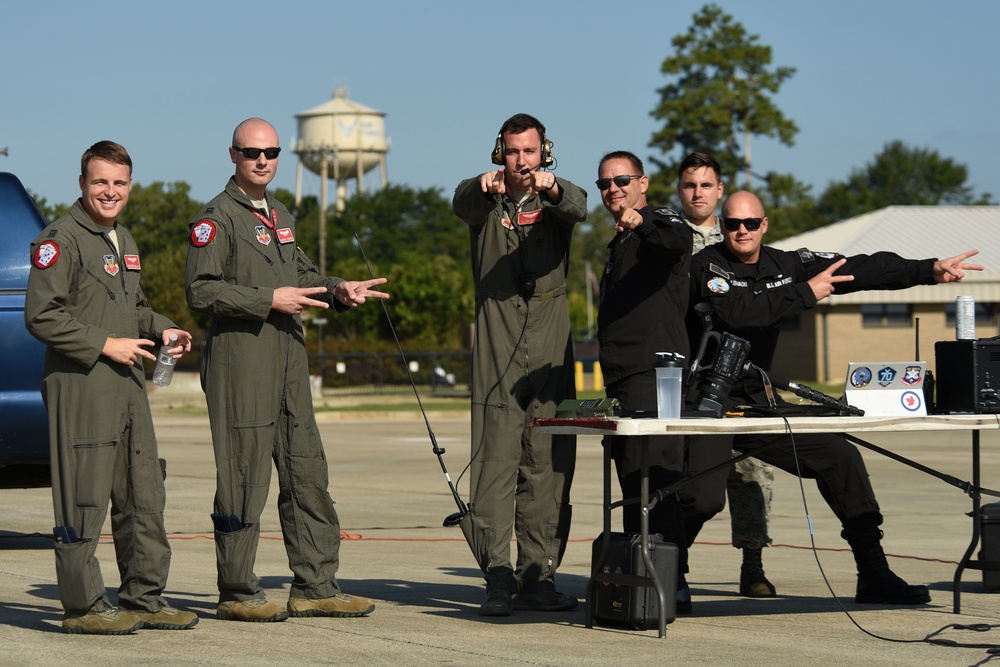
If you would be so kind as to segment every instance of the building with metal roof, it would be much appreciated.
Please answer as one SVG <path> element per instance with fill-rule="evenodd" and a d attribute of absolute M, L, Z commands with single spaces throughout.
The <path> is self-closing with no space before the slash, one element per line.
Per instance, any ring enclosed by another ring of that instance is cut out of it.
<path fill-rule="evenodd" d="M 947 258 L 975 248 L 980 252 L 967 261 L 985 266 L 983 272 L 967 272 L 962 282 L 895 290 L 879 290 L 840 295 L 834 294 L 789 324 L 783 334 L 773 368 L 781 374 L 804 381 L 841 382 L 844 378 L 849 361 L 903 361 L 917 359 L 927 361 L 930 369 L 934 368 L 934 341 L 955 339 L 955 302 L 958 295 L 971 295 L 976 301 L 976 335 L 979 339 L 998 335 L 997 307 L 1000 302 L 1000 206 L 891 206 L 771 243 L 772 247 L 784 250 L 805 249 L 834 252 L 848 256 L 889 250 L 907 258 Z"/>

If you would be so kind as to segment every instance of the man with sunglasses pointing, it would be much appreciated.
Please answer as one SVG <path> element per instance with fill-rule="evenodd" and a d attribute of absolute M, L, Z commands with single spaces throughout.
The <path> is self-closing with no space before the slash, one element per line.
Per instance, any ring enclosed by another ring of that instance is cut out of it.
<path fill-rule="evenodd" d="M 731 194 L 723 207 L 722 227 L 723 241 L 696 254 L 692 262 L 691 305 L 710 303 L 713 328 L 750 341 L 750 361 L 764 371 L 770 371 L 782 322 L 812 307 L 831 294 L 877 289 L 887 290 L 960 281 L 968 270 L 983 270 L 982 266 L 964 262 L 979 251 L 972 250 L 947 259 L 908 260 L 888 251 L 845 258 L 835 253 L 775 250 L 761 244 L 769 224 L 761 201 L 748 191 Z M 789 473 L 816 480 L 821 494 L 842 525 L 842 537 L 850 544 L 858 569 L 856 596 L 857 603 L 922 604 L 931 601 L 927 586 L 908 584 L 890 570 L 880 542 L 882 517 L 862 458 L 856 447 L 838 434 L 795 435 L 794 449 L 785 435 L 738 435 L 731 448 L 744 452 L 769 443 L 773 446 L 755 455 L 760 459 Z M 751 372 L 734 382 L 727 405 L 769 405 L 761 375 Z M 689 332 L 701 332 L 701 323 L 689 318 Z M 730 455 L 728 445 L 716 454 L 720 462 Z"/>
<path fill-rule="evenodd" d="M 623 409 L 630 413 L 643 412 L 655 414 L 657 407 L 655 369 L 657 352 L 671 352 L 689 358 L 689 346 L 684 321 L 689 295 L 689 276 L 692 248 L 692 231 L 674 210 L 650 205 L 645 197 L 649 182 L 640 159 L 628 150 L 607 153 L 599 164 L 597 184 L 604 205 L 613 218 L 616 234 L 609 244 L 609 256 L 601 281 L 598 331 L 600 362 L 608 397 L 618 399 Z M 663 488 L 680 480 L 684 466 L 684 437 L 667 435 L 634 437 L 605 436 L 604 446 L 611 449 L 624 499 L 639 498 L 641 491 L 641 462 L 643 451 L 647 452 L 649 489 Z M 676 493 L 666 497 L 649 512 L 649 533 L 660 533 L 665 541 L 678 547 L 676 613 L 691 612 L 690 590 L 686 583 L 688 539 L 685 534 L 683 517 Z M 640 507 L 633 503 L 623 506 L 623 527 L 628 534 L 640 532 Z"/>
<path fill-rule="evenodd" d="M 341 313 L 372 298 L 389 298 L 373 288 L 387 281 L 381 278 L 354 282 L 322 275 L 296 245 L 294 221 L 285 207 L 265 190 L 276 174 L 280 149 L 275 128 L 258 117 L 238 124 L 228 153 L 236 171 L 223 192 L 206 205 L 191 224 L 186 273 L 187 299 L 192 310 L 213 318 L 202 358 L 202 383 L 207 399 L 217 471 L 217 489 L 211 517 L 214 527 L 220 597 L 216 612 L 220 620 L 264 622 L 283 621 L 289 616 L 365 616 L 375 609 L 369 599 L 343 594 L 335 577 L 339 566 L 340 523 L 328 490 L 328 466 L 314 416 L 300 312 L 310 307 L 332 308 Z M 253 570 L 260 531 L 260 517 L 268 496 L 272 459 L 278 472 L 278 511 L 285 548 L 293 575 L 287 608 L 268 600 Z"/>

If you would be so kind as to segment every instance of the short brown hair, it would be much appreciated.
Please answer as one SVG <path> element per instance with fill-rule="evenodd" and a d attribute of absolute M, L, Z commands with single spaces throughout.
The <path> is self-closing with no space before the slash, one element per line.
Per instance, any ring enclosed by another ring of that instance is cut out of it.
<path fill-rule="evenodd" d="M 720 183 L 721 181 L 721 167 L 717 160 L 712 156 L 706 153 L 695 152 L 688 155 L 682 160 L 678 168 L 678 182 L 683 176 L 684 172 L 690 169 L 706 167 L 711 168 L 714 172 Z"/>
<path fill-rule="evenodd" d="M 83 155 L 81 159 L 81 176 L 85 179 L 88 165 L 91 160 L 96 158 L 104 160 L 113 164 L 118 164 L 127 166 L 131 176 L 132 166 L 132 161 L 128 153 L 124 147 L 117 143 L 107 140 L 103 140 L 92 145 Z"/>
<path fill-rule="evenodd" d="M 633 153 L 628 151 L 620 150 L 610 152 L 604 155 L 599 162 L 599 169 L 606 161 L 614 159 L 624 159 L 629 161 L 635 171 L 640 175 L 645 175 L 643 164 L 641 160 Z"/>

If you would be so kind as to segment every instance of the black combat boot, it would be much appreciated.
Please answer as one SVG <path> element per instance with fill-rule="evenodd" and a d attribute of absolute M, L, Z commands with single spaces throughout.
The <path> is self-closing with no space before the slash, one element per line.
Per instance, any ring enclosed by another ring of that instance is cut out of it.
<path fill-rule="evenodd" d="M 763 570 L 761 549 L 744 548 L 740 580 L 740 596 L 755 598 L 772 598 L 776 596 L 776 590 L 772 583 L 768 581 Z"/>
<path fill-rule="evenodd" d="M 677 582 L 675 596 L 675 614 L 691 614 L 693 608 L 690 588 L 683 573 L 679 573 Z"/>
<path fill-rule="evenodd" d="M 910 585 L 890 570 L 881 544 L 882 532 L 878 527 L 881 521 L 881 516 L 875 512 L 852 519 L 845 523 L 842 537 L 850 544 L 858 569 L 858 581 L 855 602 L 873 604 L 915 605 L 929 603 L 931 598 L 927 587 L 922 585 Z"/>
<path fill-rule="evenodd" d="M 482 616 L 494 617 L 505 616 L 510 616 L 513 610 L 512 592 L 515 587 L 513 572 L 510 568 L 493 568 L 485 576 L 487 587 L 487 597 L 481 605 L 478 613 Z"/>

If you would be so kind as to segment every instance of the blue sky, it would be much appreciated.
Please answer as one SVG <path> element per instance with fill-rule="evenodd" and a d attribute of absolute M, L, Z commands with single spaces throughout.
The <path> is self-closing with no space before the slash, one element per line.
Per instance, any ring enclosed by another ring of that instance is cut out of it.
<path fill-rule="evenodd" d="M 255 114 L 274 122 L 286 149 L 297 132 L 294 115 L 328 101 L 334 87 L 347 87 L 351 99 L 386 113 L 389 180 L 420 188 L 439 187 L 449 196 L 460 179 L 491 169 L 489 155 L 500 122 L 519 110 L 535 114 L 546 124 L 559 162 L 557 173 L 587 188 L 592 204 L 599 201 L 594 183 L 597 160 L 608 150 L 629 149 L 646 158 L 654 153 L 646 146 L 657 124 L 649 115 L 666 80 L 658 71 L 674 35 L 685 32 L 704 2 L 684 0 L 606 2 L 520 1 L 499 3 L 369 0 L 362 2 L 276 2 L 211 0 L 153 3 L 110 1 L 97 4 L 58 1 L 4 3 L 0 52 L 0 147 L 9 146 L 10 156 L 0 158 L 0 170 L 16 173 L 28 188 L 53 203 L 71 203 L 78 195 L 79 156 L 94 141 L 112 138 L 132 153 L 136 183 L 186 181 L 194 198 L 205 201 L 221 190 L 232 169 L 226 150 L 234 125 Z M 798 68 L 774 101 L 801 129 L 792 148 L 765 139 L 753 142 L 754 170 L 790 172 L 813 187 L 813 195 L 865 164 L 895 138 L 915 147 L 930 148 L 969 167 L 969 184 L 1000 199 L 1000 92 L 999 3 L 991 0 L 743 1 L 727 0 L 717 3 L 773 50 L 773 64 Z M 287 150 L 274 185 L 295 191 L 296 157 Z M 319 177 L 306 172 L 304 193 L 319 194 Z"/>

